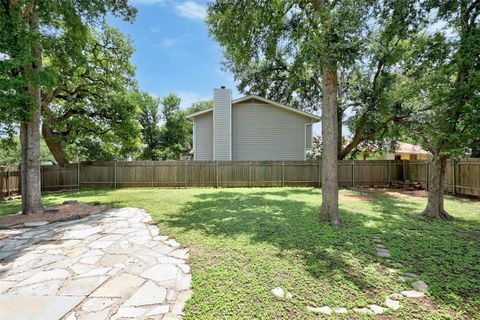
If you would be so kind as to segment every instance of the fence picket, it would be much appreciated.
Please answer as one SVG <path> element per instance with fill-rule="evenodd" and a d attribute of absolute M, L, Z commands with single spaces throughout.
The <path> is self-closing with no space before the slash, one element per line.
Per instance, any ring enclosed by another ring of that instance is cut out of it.
<path fill-rule="evenodd" d="M 247 187 L 284 186 L 321 186 L 321 161 L 188 161 L 156 161 L 144 162 L 140 161 L 126 162 L 103 162 L 79 163 L 62 167 L 45 165 L 42 169 L 42 191 L 48 191 L 86 188 L 125 187 L 186 187 L 190 186 L 205 187 Z M 338 161 L 339 187 L 389 185 L 403 180 L 419 183 L 425 188 L 429 187 L 430 164 L 425 161 L 366 160 L 368 161 Z M 449 164 L 446 177 L 446 190 L 456 194 L 480 196 L 480 159 L 464 159 L 455 165 Z M 20 166 L 0 167 L 0 197 L 8 197 L 20 193 Z"/>

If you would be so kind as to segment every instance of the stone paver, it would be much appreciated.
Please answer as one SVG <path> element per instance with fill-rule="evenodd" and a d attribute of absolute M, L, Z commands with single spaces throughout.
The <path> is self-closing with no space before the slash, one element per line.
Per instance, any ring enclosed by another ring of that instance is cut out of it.
<path fill-rule="evenodd" d="M 411 298 L 416 298 L 423 297 L 424 295 L 424 293 L 419 291 L 411 290 L 407 291 L 403 291 L 400 293 L 406 297 Z"/>
<path fill-rule="evenodd" d="M 326 306 L 322 307 L 307 307 L 311 312 L 325 314 L 329 315 L 332 314 L 332 310 L 329 306 Z"/>
<path fill-rule="evenodd" d="M 71 320 L 147 318 L 180 319 L 186 302 L 192 295 L 188 248 L 184 248 L 175 240 L 159 234 L 158 228 L 151 224 L 151 218 L 144 210 L 133 208 L 121 208 L 93 215 L 78 220 L 45 224 L 40 223 L 28 224 L 29 228 L 0 230 L 0 311 L 0 319 L 67 319 Z"/>
<path fill-rule="evenodd" d="M 412 285 L 413 289 L 417 291 L 426 292 L 428 291 L 428 286 L 425 282 L 421 281 L 415 281 Z"/>

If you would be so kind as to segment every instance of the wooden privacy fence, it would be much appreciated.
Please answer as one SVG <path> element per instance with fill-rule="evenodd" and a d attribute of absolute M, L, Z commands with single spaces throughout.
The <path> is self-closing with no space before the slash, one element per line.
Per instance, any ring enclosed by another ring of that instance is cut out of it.
<path fill-rule="evenodd" d="M 42 167 L 42 191 L 50 191 L 89 188 L 159 187 L 242 187 L 321 186 L 321 161 L 134 161 L 132 162 L 97 162 L 72 164 L 62 167 L 49 165 Z M 426 189 L 428 185 L 429 163 L 425 161 L 398 161 L 390 160 L 352 161 L 339 161 L 338 168 L 339 186 L 383 186 L 405 181 L 418 182 Z M 446 176 L 446 191 L 459 194 L 480 196 L 480 159 L 466 159 L 455 165 L 448 164 Z M 20 193 L 20 172 L 18 166 L 0 167 L 0 196 L 7 197 Z"/>

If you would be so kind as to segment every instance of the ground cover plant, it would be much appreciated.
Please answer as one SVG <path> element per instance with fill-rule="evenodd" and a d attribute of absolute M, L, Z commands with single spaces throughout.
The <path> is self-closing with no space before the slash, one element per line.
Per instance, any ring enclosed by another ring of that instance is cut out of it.
<path fill-rule="evenodd" d="M 340 195 L 340 210 L 344 227 L 337 229 L 316 222 L 321 203 L 320 190 L 308 188 L 252 188 L 248 189 L 143 189 L 89 190 L 45 195 L 43 200 L 46 205 L 56 204 L 72 199 L 90 203 L 100 203 L 115 206 L 133 206 L 147 209 L 158 224 L 161 232 L 190 247 L 194 295 L 187 305 L 185 319 L 215 319 L 219 318 L 240 319 L 314 319 L 323 317 L 307 311 L 307 306 L 359 307 L 374 303 L 381 305 L 388 294 L 411 288 L 388 270 L 395 263 L 402 263 L 405 267 L 401 271 L 415 273 L 430 286 L 426 297 L 417 299 L 403 299 L 400 310 L 378 317 L 406 319 L 474 319 L 480 311 L 480 201 L 447 197 L 445 207 L 456 219 L 449 222 L 432 220 L 418 215 L 426 204 L 426 198 L 412 194 L 367 190 L 341 190 Z M 393 256 L 389 260 L 377 257 L 372 238 L 377 234 Z M 0 203 L 0 216 L 20 210 L 20 201 Z M 293 294 L 290 300 L 278 300 L 269 292 L 277 286 Z M 371 317 L 349 313 L 344 318 L 367 318 Z"/>

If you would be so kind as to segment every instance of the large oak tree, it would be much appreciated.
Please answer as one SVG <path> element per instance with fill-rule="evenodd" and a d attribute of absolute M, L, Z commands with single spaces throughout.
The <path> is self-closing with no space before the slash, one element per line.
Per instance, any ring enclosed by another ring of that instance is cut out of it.
<path fill-rule="evenodd" d="M 379 3 L 375 1 L 331 1 L 323 0 L 299 1 L 279 0 L 273 1 L 219 0 L 209 6 L 207 21 L 212 35 L 225 49 L 226 67 L 233 72 L 242 92 L 258 94 L 306 110 L 316 108 L 320 103 L 322 112 L 322 142 L 323 146 L 322 169 L 322 205 L 319 220 L 329 220 L 334 227 L 340 224 L 338 212 L 337 157 L 342 159 L 363 141 L 373 138 L 380 133 L 392 122 L 405 115 L 390 112 L 391 100 L 386 105 L 383 96 L 391 83 L 389 76 L 391 70 L 398 60 L 399 53 L 396 46 L 401 39 L 408 36 L 417 19 L 414 1 L 387 1 Z M 341 133 L 343 114 L 348 107 L 357 108 L 350 122 L 355 133 L 351 142 L 343 149 L 341 142 Z"/>
<path fill-rule="evenodd" d="M 407 118 L 404 123 L 407 134 L 418 141 L 424 148 L 433 154 L 431 165 L 428 201 L 427 206 L 423 212 L 425 216 L 441 219 L 453 219 L 444 208 L 445 172 L 448 158 L 454 161 L 464 156 L 467 152 L 480 138 L 480 18 L 480 1 L 461 0 L 459 1 L 425 1 L 424 8 L 435 21 L 440 21 L 444 26 L 440 28 L 427 28 L 408 44 L 408 54 L 402 66 L 405 71 L 401 82 L 398 82 L 397 92 L 404 96 L 404 104 L 414 116 Z"/>
<path fill-rule="evenodd" d="M 38 213 L 42 211 L 41 200 L 40 175 L 40 130 L 42 99 L 42 89 L 50 85 L 54 76 L 44 69 L 44 57 L 53 56 L 50 51 L 59 48 L 65 52 L 64 57 L 81 57 L 86 54 L 84 44 L 87 39 L 89 30 L 98 27 L 108 12 L 131 21 L 135 15 L 135 9 L 129 6 L 127 0 L 92 0 L 86 1 L 64 0 L 60 1 L 48 0 L 0 0 L 0 52 L 2 56 L 0 70 L 0 122 L 15 123 L 20 123 L 20 137 L 22 153 L 21 169 L 22 183 L 22 210 L 24 214 Z"/>

